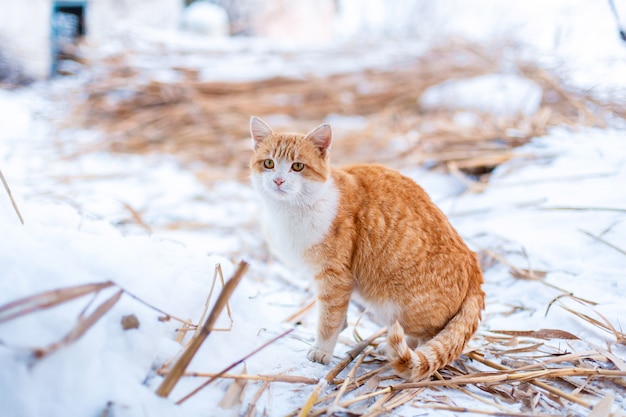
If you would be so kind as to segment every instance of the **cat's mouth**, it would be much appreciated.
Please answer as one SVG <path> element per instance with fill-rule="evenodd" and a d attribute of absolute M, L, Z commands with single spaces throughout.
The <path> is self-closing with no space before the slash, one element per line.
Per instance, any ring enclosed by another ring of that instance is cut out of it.
<path fill-rule="evenodd" d="M 279 186 L 274 186 L 273 189 L 274 192 L 280 196 L 286 196 L 288 195 L 288 191 L 283 188 Z"/>

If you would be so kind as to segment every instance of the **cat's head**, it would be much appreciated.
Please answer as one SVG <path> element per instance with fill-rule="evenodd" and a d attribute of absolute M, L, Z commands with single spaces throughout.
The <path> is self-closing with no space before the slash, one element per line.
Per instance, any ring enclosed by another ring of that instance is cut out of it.
<path fill-rule="evenodd" d="M 252 184 L 264 198 L 296 205 L 309 204 L 315 201 L 323 191 L 330 175 L 329 152 L 332 139 L 331 127 L 327 124 L 322 124 L 305 135 L 289 133 L 276 133 L 260 118 L 253 116 L 250 120 L 250 130 L 254 145 L 254 153 L 250 162 Z"/>

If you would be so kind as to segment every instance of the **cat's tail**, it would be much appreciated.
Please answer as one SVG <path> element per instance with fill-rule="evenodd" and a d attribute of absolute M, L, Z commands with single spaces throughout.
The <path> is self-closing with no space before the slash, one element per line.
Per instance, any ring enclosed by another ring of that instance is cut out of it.
<path fill-rule="evenodd" d="M 481 312 L 484 307 L 484 294 L 479 287 L 467 295 L 460 309 L 445 326 L 442 330 L 431 339 L 413 350 L 407 344 L 402 326 L 396 321 L 389 331 L 387 338 L 387 345 L 386 350 L 387 358 L 396 373 L 408 381 L 418 381 L 429 376 L 458 357 L 462 352 L 466 344 L 476 331 L 481 317 Z"/>

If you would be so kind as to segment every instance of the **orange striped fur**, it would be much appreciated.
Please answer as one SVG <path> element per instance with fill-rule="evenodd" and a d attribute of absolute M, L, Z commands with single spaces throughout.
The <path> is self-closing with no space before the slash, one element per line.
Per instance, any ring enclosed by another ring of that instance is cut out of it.
<path fill-rule="evenodd" d="M 251 179 L 263 205 L 265 231 L 276 254 L 297 268 L 305 268 L 314 278 L 318 307 L 318 328 L 316 342 L 307 355 L 310 360 L 326 364 L 330 362 L 338 335 L 345 328 L 348 305 L 352 294 L 356 293 L 390 328 L 384 350 L 389 361 L 397 374 L 410 381 L 423 379 L 458 357 L 478 326 L 484 306 L 483 278 L 476 257 L 422 188 L 413 181 L 397 172 L 378 165 L 354 165 L 339 169 L 330 166 L 329 153 L 332 137 L 330 125 L 322 125 L 305 135 L 276 133 L 261 119 L 253 117 L 250 124 L 255 151 L 250 163 Z"/>

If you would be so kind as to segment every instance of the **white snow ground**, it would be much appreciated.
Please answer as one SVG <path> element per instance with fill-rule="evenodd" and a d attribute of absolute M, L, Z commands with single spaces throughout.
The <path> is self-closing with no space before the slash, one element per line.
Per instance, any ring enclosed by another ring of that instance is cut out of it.
<path fill-rule="evenodd" d="M 120 287 L 173 316 L 198 321 L 211 286 L 215 263 L 221 264 L 228 279 L 238 259 L 246 259 L 253 266 L 231 298 L 232 330 L 212 333 L 188 369 L 215 373 L 292 326 L 283 321 L 311 298 L 306 279 L 288 271 L 270 257 L 258 231 L 257 203 L 249 186 L 234 182 L 217 183 L 209 190 L 168 156 L 126 156 L 97 152 L 66 158 L 77 145 L 97 139 L 94 133 L 61 130 L 47 120 L 55 103 L 46 102 L 48 84 L 17 92 L 0 91 L 0 167 L 12 189 L 26 224 L 21 225 L 3 189 L 0 195 L 0 305 L 39 292 L 84 283 L 114 281 L 118 287 L 106 290 L 93 301 L 88 297 L 0 324 L 0 408 L 5 416 L 177 416 L 238 415 L 238 409 L 224 410 L 217 406 L 229 384 L 220 380 L 182 405 L 173 404 L 205 379 L 184 378 L 167 401 L 153 394 L 162 379 L 154 370 L 181 349 L 174 339 L 179 322 L 158 320 L 162 315 L 127 294 L 79 340 L 37 361 L 31 356 L 31 348 L 42 348 L 66 336 L 89 301 L 91 312 Z M 600 304 L 594 307 L 619 329 L 626 314 L 626 254 L 626 136 L 623 130 L 587 129 L 575 132 L 562 127 L 518 149 L 519 157 L 497 168 L 483 193 L 463 193 L 463 185 L 455 178 L 419 169 L 407 172 L 431 194 L 473 248 L 499 251 L 515 266 L 546 271 L 545 282 Z M 614 338 L 570 314 L 557 303 L 546 312 L 551 301 L 561 292 L 540 282 L 514 278 L 502 264 L 486 271 L 487 308 L 482 330 L 515 330 L 562 329 L 605 348 Z M 246 361 L 247 371 L 252 374 L 291 374 L 320 379 L 329 368 L 306 361 L 305 355 L 314 333 L 315 317 L 309 313 L 295 331 Z M 258 408 L 271 416 L 285 415 L 303 404 L 313 387 L 294 388 L 277 382 L 259 398 Z M 577 74 L 607 73 L 608 69 L 596 63 L 598 49 L 579 44 L 580 53 L 571 72 Z M 626 47 L 605 49 L 603 59 L 623 64 Z M 167 230 L 166 225 L 175 222 L 208 224 L 203 230 Z M 140 211 L 152 234 L 135 225 L 125 204 Z M 119 319 L 127 314 L 137 315 L 139 329 L 123 330 Z M 468 397 L 449 390 L 450 400 L 461 406 L 475 406 Z M 357 325 L 360 335 L 367 336 L 378 328 L 366 318 Z M 626 88 L 626 80 L 617 70 L 602 80 Z M 351 307 L 349 328 L 342 335 L 349 341 L 358 316 L 357 307 Z M 427 412 L 407 406 L 395 411 L 399 415 L 414 415 Z M 233 52 L 233 62 L 247 59 L 252 48 Z M 255 382 L 246 388 L 244 404 L 251 399 L 260 384 Z M 612 345 L 612 352 L 626 361 L 626 346 Z M 626 409 L 624 399 L 618 396 L 614 409 Z M 339 344 L 335 356 L 340 357 L 349 347 Z M 219 326 L 229 327 L 229 318 L 222 315 Z"/>

